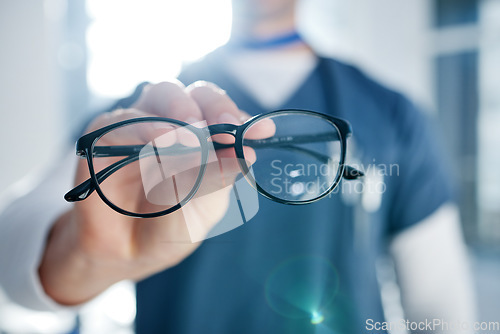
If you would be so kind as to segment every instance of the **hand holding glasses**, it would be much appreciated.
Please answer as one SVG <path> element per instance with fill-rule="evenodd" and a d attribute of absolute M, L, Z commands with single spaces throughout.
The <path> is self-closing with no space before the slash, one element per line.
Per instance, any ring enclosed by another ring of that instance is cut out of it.
<path fill-rule="evenodd" d="M 106 204 L 117 212 L 134 217 L 150 218 L 169 214 L 179 209 L 197 194 L 211 192 L 210 187 L 202 187 L 202 179 L 211 175 L 206 171 L 223 169 L 212 157 L 231 150 L 235 152 L 237 165 L 226 165 L 226 180 L 232 179 L 239 171 L 261 195 L 283 204 L 305 204 L 319 200 L 332 192 L 343 177 L 349 180 L 364 176 L 361 172 L 345 164 L 346 140 L 351 133 L 350 125 L 344 120 L 311 111 L 291 109 L 275 111 L 253 117 L 240 126 L 232 124 L 216 124 L 200 128 L 201 124 L 190 124 L 170 118 L 154 117 L 135 118 L 112 124 L 82 136 L 77 143 L 77 155 L 86 158 L 91 177 L 67 193 L 64 198 L 70 202 L 84 200 L 95 191 Z M 117 189 L 113 181 L 129 177 L 131 183 L 122 189 Z M 122 196 L 126 191 L 135 191 L 129 196 Z M 228 140 L 227 135 L 234 137 L 234 141 Z"/>
<path fill-rule="evenodd" d="M 262 195 L 279 202 L 293 204 L 309 203 L 329 194 L 342 177 L 355 178 L 362 174 L 344 165 L 346 138 L 350 132 L 348 124 L 344 121 L 312 112 L 296 110 L 281 111 L 253 117 L 241 125 L 239 120 L 248 118 L 222 89 L 211 83 L 198 81 L 185 88 L 180 82 L 161 82 L 137 91 L 131 106 L 103 114 L 93 120 L 88 133 L 77 141 L 77 154 L 83 158 L 77 165 L 75 177 L 77 186 L 66 194 L 67 201 L 79 201 L 57 219 L 51 233 L 39 271 L 44 288 L 55 301 L 68 305 L 81 303 L 95 296 L 115 282 L 124 279 L 138 280 L 179 263 L 200 245 L 199 241 L 239 226 L 234 224 L 238 217 L 221 218 L 235 210 L 229 207 L 232 190 L 250 190 L 243 180 L 234 180 L 243 175 Z M 255 197 L 250 202 L 240 197 L 240 204 L 253 205 Z M 225 220 L 230 220 L 231 226 L 223 226 Z M 145 220 L 133 217 L 157 217 Z"/>

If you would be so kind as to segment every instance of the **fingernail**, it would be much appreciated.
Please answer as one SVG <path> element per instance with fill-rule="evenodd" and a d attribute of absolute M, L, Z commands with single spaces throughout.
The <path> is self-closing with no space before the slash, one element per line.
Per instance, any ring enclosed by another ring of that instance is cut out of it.
<path fill-rule="evenodd" d="M 241 124 L 241 123 L 233 114 L 227 113 L 222 113 L 218 118 L 218 122 L 221 123 L 237 124 Z"/>

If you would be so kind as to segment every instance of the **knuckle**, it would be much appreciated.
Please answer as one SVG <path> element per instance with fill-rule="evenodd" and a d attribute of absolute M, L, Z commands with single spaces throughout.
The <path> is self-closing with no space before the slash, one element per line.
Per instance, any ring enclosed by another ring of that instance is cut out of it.
<path fill-rule="evenodd" d="M 226 96 L 226 92 L 215 84 L 210 82 L 204 81 L 197 81 L 192 84 L 185 89 L 194 97 L 197 98 L 202 98 L 222 96 Z"/>
<path fill-rule="evenodd" d="M 177 94 L 181 91 L 183 87 L 181 83 L 177 83 L 164 81 L 156 84 L 150 84 L 145 86 L 137 103 L 139 105 L 148 105 L 153 101 L 157 101 L 165 97 L 165 96 Z"/>
<path fill-rule="evenodd" d="M 239 109 L 237 107 L 235 103 L 230 99 L 221 97 L 221 98 L 214 100 L 213 102 L 208 108 L 212 110 L 218 114 L 229 113 L 233 114 L 237 113 Z"/>
<path fill-rule="evenodd" d="M 147 99 L 153 98 L 164 94 L 167 94 L 176 89 L 179 89 L 179 87 L 169 82 L 163 82 L 156 84 L 152 84 L 145 87 L 141 96 Z"/>
<path fill-rule="evenodd" d="M 198 86 L 194 87 L 188 91 L 190 95 L 191 96 L 196 99 L 199 100 L 199 99 L 204 97 L 208 94 L 210 94 L 210 90 L 208 87 L 204 86 Z"/>
<path fill-rule="evenodd" d="M 153 92 L 164 93 L 173 90 L 177 91 L 177 90 L 185 88 L 184 87 L 184 86 L 181 82 L 177 81 L 173 82 L 168 81 L 164 81 L 156 84 L 150 85 L 152 86 L 148 89 Z"/>
<path fill-rule="evenodd" d="M 197 107 L 195 102 L 186 96 L 181 96 L 173 98 L 168 102 L 166 110 L 167 114 L 176 115 L 180 115 L 188 113 L 196 113 L 197 111 Z"/>

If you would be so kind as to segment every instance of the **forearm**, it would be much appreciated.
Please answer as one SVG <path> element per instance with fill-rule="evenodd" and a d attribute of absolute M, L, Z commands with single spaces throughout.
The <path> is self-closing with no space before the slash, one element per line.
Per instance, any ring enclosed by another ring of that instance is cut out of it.
<path fill-rule="evenodd" d="M 458 321 L 471 324 L 475 317 L 475 306 L 473 290 L 469 269 L 466 248 L 461 234 L 457 207 L 446 204 L 425 220 L 397 236 L 392 243 L 391 252 L 394 258 L 402 293 L 406 316 L 411 321 L 422 321 L 436 319 L 441 319 L 450 323 Z"/>
<path fill-rule="evenodd" d="M 163 240 L 155 240 L 149 235 L 145 237 L 140 233 L 132 233 L 136 229 L 131 222 L 99 221 L 107 226 L 101 232 L 87 228 L 92 222 L 81 220 L 84 215 L 73 208 L 59 217 L 53 226 L 48 238 L 38 271 L 41 284 L 46 294 L 57 303 L 63 305 L 74 305 L 81 304 L 95 297 L 115 283 L 122 280 L 138 280 L 175 265 L 196 248 L 197 244 L 182 241 L 170 242 Z M 179 219 L 180 215 L 173 214 L 159 222 L 151 221 L 142 221 L 148 225 L 161 224 L 167 227 L 184 226 L 184 221 Z M 114 240 L 108 236 L 114 234 L 119 235 L 125 229 L 129 230 L 130 234 Z M 170 230 L 164 235 L 175 234 Z M 147 249 L 141 244 L 147 244 Z"/>
<path fill-rule="evenodd" d="M 97 295 L 115 282 L 125 279 L 137 280 L 173 266 L 182 261 L 200 245 L 197 241 L 204 240 L 211 228 L 225 215 L 229 201 L 229 190 L 193 199 L 176 212 L 154 218 L 139 219 L 115 212 L 95 193 L 74 204 L 67 213 L 59 216 L 48 237 L 38 271 L 43 288 L 50 298 L 61 304 L 72 305 L 83 303 Z M 205 120 L 209 123 L 216 123 L 223 114 L 237 120 L 245 116 L 222 90 L 212 84 L 196 83 L 186 89 L 182 84 L 166 82 L 148 87 L 133 108 L 116 110 L 96 118 L 88 128 L 88 132 L 128 119 L 147 116 L 159 116 L 188 121 L 193 120 L 198 121 Z M 112 180 L 106 180 L 104 184 L 108 193 L 113 194 L 113 201 L 127 203 L 132 208 L 137 207 L 135 212 L 149 212 L 152 203 L 144 196 L 145 188 L 140 174 L 127 172 L 114 173 Z M 102 140 L 105 147 L 114 143 L 127 143 L 143 136 L 137 127 Z M 77 185 L 89 178 L 89 167 L 84 160 L 79 160 L 74 179 Z M 226 173 L 234 176 L 231 166 L 240 171 L 236 163 L 223 170 L 218 166 L 211 174 L 219 178 Z M 204 176 L 206 181 L 212 178 L 208 171 Z M 102 167 L 106 168 L 106 161 L 101 161 Z"/>
<path fill-rule="evenodd" d="M 74 177 L 75 161 L 73 149 L 64 156 L 55 160 L 42 182 L 35 184 L 36 179 L 32 178 L 29 184 L 32 188 L 26 193 L 26 185 L 28 184 L 25 180 L 22 187 L 13 187 L 10 191 L 11 201 L 6 202 L 5 208 L 0 214 L 0 275 L 0 282 L 10 300 L 25 307 L 42 311 L 55 311 L 62 308 L 45 294 L 39 280 L 38 270 L 42 255 L 46 245 L 46 240 L 52 228 L 56 219 L 71 207 L 63 198 L 63 194 L 71 185 Z"/>
<path fill-rule="evenodd" d="M 97 259 L 93 259 L 84 252 L 79 245 L 78 229 L 75 222 L 72 218 L 72 212 L 68 211 L 60 217 L 54 225 L 48 239 L 39 269 L 39 276 L 43 287 L 48 296 L 58 303 L 64 305 L 74 305 L 83 303 L 96 296 L 114 283 L 124 278 L 122 273 L 111 266 L 106 266 Z"/>

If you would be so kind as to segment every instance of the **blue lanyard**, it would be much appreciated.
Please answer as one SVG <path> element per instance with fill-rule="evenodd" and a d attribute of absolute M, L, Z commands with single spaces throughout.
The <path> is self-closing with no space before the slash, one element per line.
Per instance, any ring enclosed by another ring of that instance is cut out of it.
<path fill-rule="evenodd" d="M 295 31 L 293 31 L 290 33 L 269 39 L 262 40 L 254 39 L 245 40 L 237 41 L 229 41 L 227 45 L 232 48 L 262 49 L 273 48 L 290 44 L 295 42 L 302 41 L 302 37 Z"/>

